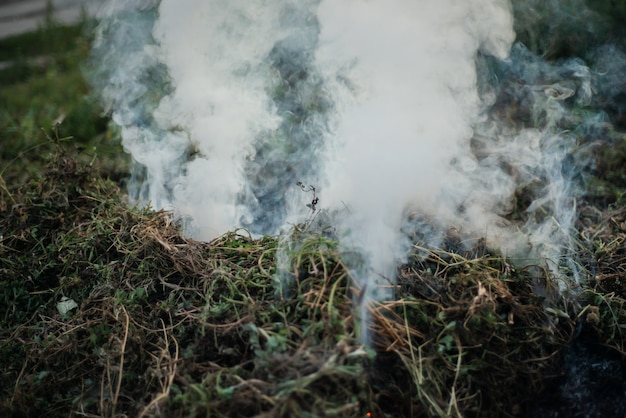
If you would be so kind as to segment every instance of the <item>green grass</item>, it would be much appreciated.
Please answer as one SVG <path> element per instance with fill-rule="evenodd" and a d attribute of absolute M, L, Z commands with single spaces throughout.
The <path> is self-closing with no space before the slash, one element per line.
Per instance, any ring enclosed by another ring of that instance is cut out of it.
<path fill-rule="evenodd" d="M 90 37 L 86 34 L 89 23 L 85 21 L 73 26 L 63 26 L 49 23 L 37 31 L 0 40 L 0 60 L 5 61 L 7 67 L 0 70 L 0 136 L 2 143 L 0 150 L 0 174 L 6 183 L 22 183 L 31 175 L 42 170 L 47 156 L 54 150 L 48 137 L 57 135 L 73 143 L 82 150 L 85 159 L 91 159 L 93 154 L 99 155 L 96 163 L 105 167 L 103 174 L 119 180 L 124 177 L 127 163 L 119 143 L 108 132 L 108 119 L 104 117 L 98 103 L 92 98 L 88 85 L 83 76 L 82 67 L 90 51 Z"/>
<path fill-rule="evenodd" d="M 3 39 L 0 39 L 0 61 L 13 60 L 17 58 L 23 58 L 47 54 L 60 54 L 66 52 L 69 45 L 84 36 L 85 23 L 68 26 L 50 23 L 32 32 L 28 32 Z"/>

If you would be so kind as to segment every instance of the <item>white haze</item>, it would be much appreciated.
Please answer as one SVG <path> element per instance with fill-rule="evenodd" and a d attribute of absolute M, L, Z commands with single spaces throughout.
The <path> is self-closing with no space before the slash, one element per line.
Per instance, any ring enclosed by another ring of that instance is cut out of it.
<path fill-rule="evenodd" d="M 281 32 L 277 12 L 260 1 L 191 1 L 184 5 L 178 0 L 163 0 L 159 8 L 160 18 L 155 26 L 154 35 L 161 48 L 161 57 L 169 71 L 175 91 L 163 100 L 156 112 L 161 127 L 168 130 L 178 127 L 182 128 L 197 149 L 198 156 L 185 164 L 185 174 L 178 179 L 173 195 L 172 206 L 182 214 L 193 219 L 196 236 L 208 240 L 237 226 L 238 216 L 246 209 L 238 207 L 237 196 L 244 187 L 243 166 L 246 156 L 253 154 L 252 143 L 258 133 L 276 128 L 279 120 L 272 110 L 266 90 L 271 81 L 272 74 L 263 62 L 276 42 L 284 36 Z"/>
<path fill-rule="evenodd" d="M 436 215 L 438 221 L 444 223 L 454 220 L 458 207 L 465 202 L 471 216 L 469 228 L 493 235 L 493 211 L 475 205 L 492 205 L 481 197 L 467 202 L 474 178 L 472 171 L 478 167 L 470 149 L 473 126 L 479 116 L 481 105 L 477 92 L 476 55 L 479 49 L 504 59 L 513 40 L 512 19 L 506 1 L 446 1 L 436 0 L 415 2 L 398 0 L 354 1 L 322 1 L 319 10 L 321 33 L 317 57 L 320 66 L 327 75 L 328 89 L 332 90 L 339 110 L 333 117 L 333 129 L 328 138 L 326 177 L 327 184 L 322 195 L 331 206 L 347 205 L 350 213 L 343 226 L 348 229 L 345 239 L 364 250 L 371 262 L 372 273 L 393 280 L 395 261 L 402 256 L 402 239 L 400 231 L 406 209 L 415 208 Z M 455 168 L 449 164 L 454 160 L 458 161 Z"/>
<path fill-rule="evenodd" d="M 400 231 L 418 227 L 406 221 L 413 212 L 432 219 L 431 245 L 436 246 L 443 230 L 452 227 L 475 239 L 482 237 L 509 256 L 543 258 L 554 269 L 568 238 L 575 211 L 569 179 L 561 168 L 574 139 L 559 134 L 557 125 L 564 112 L 558 76 L 528 82 L 534 102 L 551 119 L 530 130 L 486 116 L 496 97 L 484 56 L 492 55 L 514 74 L 518 64 L 507 57 L 515 36 L 509 2 L 502 0 L 170 0 L 154 1 L 115 1 L 105 6 L 94 53 L 101 67 L 94 82 L 120 130 L 124 147 L 144 169 L 131 186 L 131 193 L 143 203 L 171 210 L 187 221 L 187 233 L 205 241 L 244 225 L 260 233 L 275 234 L 306 216 L 305 198 L 295 184 L 297 180 L 316 186 L 321 208 L 333 214 L 343 249 L 360 251 L 366 264 L 353 267 L 356 277 L 369 288 L 367 297 L 389 298 L 389 291 L 375 291 L 376 285 L 393 281 L 396 263 L 404 259 L 409 243 Z M 537 181 L 525 219 L 515 224 L 505 221 L 517 188 Z M 570 75 L 583 87 L 588 75 L 582 65 Z"/>

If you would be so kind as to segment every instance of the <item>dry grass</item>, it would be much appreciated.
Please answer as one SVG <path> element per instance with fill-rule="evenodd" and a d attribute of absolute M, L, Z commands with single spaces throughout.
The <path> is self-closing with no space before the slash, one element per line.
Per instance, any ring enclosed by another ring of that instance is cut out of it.
<path fill-rule="evenodd" d="M 339 256 L 336 242 L 322 235 L 295 229 L 299 244 L 287 252 L 281 272 L 277 271 L 277 238 L 254 239 L 239 230 L 207 243 L 184 238 L 170 214 L 125 206 L 115 185 L 99 178 L 88 164 L 79 164 L 60 146 L 45 175 L 16 190 L 0 186 L 0 275 L 0 319 L 1 408 L 2 416 L 177 417 L 201 416 L 222 417 L 393 417 L 468 417 L 525 416 L 528 404 L 560 370 L 563 350 L 583 325 L 603 343 L 624 354 L 624 287 L 620 278 L 624 268 L 625 211 L 584 208 L 581 217 L 581 259 L 594 280 L 576 296 L 564 297 L 555 290 L 548 274 L 517 268 L 497 254 L 479 246 L 466 252 L 418 247 L 406 265 L 399 267 L 395 300 L 370 305 L 372 347 L 364 347 L 354 333 L 359 324 L 352 305 L 360 293 Z M 69 299 L 78 305 L 65 313 L 57 304 Z"/>

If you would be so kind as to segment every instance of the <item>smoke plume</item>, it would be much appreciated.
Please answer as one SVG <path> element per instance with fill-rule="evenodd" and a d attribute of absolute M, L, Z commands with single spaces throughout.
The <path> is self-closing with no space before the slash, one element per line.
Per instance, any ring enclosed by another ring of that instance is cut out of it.
<path fill-rule="evenodd" d="M 359 254 L 351 268 L 367 292 L 365 299 L 390 297 L 397 263 L 405 258 L 411 244 L 408 236 L 421 235 L 432 247 L 439 245 L 446 230 L 453 227 L 461 233 L 467 245 L 480 238 L 512 258 L 543 261 L 556 273 L 562 266 L 574 220 L 580 163 L 572 153 L 579 138 L 580 118 L 600 120 L 602 115 L 575 113 L 593 101 L 593 74 L 581 59 L 547 64 L 515 40 L 512 6 L 505 0 L 368 0 L 151 0 L 130 2 L 114 0 L 104 6 L 93 52 L 93 83 L 119 130 L 123 145 L 136 162 L 128 193 L 138 202 L 172 210 L 185 221 L 186 233 L 204 241 L 241 226 L 257 234 L 276 234 L 307 217 L 309 197 L 295 184 L 314 185 L 320 207 L 332 220 L 344 251 Z"/>
<path fill-rule="evenodd" d="M 393 279 L 395 262 L 402 253 L 403 240 L 400 231 L 407 211 L 414 209 L 435 214 L 438 222 L 445 225 L 457 220 L 460 205 L 466 205 L 467 226 L 484 233 L 493 222 L 492 199 L 488 202 L 466 195 L 476 177 L 471 174 L 478 164 L 469 147 L 473 127 L 483 107 L 477 89 L 476 57 L 479 51 L 504 59 L 513 40 L 512 19 L 505 1 L 475 1 L 471 2 L 437 1 L 410 2 L 404 1 L 337 2 L 323 1 L 318 10 L 321 31 L 316 60 L 325 73 L 327 90 L 332 91 L 336 111 L 332 116 L 327 148 L 326 183 L 322 195 L 331 206 L 347 205 L 350 215 L 342 224 L 346 241 L 362 249 L 371 263 L 371 274 L 382 276 L 383 281 Z"/>

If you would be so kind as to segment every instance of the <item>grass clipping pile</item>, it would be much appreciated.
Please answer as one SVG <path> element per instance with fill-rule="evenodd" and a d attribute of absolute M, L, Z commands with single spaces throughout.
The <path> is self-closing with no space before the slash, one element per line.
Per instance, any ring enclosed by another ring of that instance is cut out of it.
<path fill-rule="evenodd" d="M 416 257 L 400 268 L 396 300 L 371 305 L 372 347 L 363 347 L 355 336 L 360 320 L 352 304 L 361 294 L 339 257 L 334 240 L 295 229 L 299 248 L 290 254 L 287 271 L 277 272 L 277 239 L 268 237 L 256 241 L 240 231 L 230 233 L 208 244 L 184 238 L 168 213 L 136 209 L 122 204 L 117 186 L 96 176 L 89 165 L 81 165 L 60 149 L 45 175 L 13 191 L 0 184 L 0 374 L 0 416 L 18 416 L 317 417 L 517 416 L 527 414 L 525 405 L 559 373 L 563 350 L 584 324 L 604 344 L 624 354 L 624 288 L 619 278 L 624 269 L 624 229 L 618 215 L 589 211 L 582 233 L 589 243 L 587 262 L 597 267 L 593 287 L 566 301 L 554 290 L 548 274 L 531 274 L 484 250 L 462 253 L 416 248 Z M 278 277 L 287 278 L 287 292 L 278 292 Z"/>

